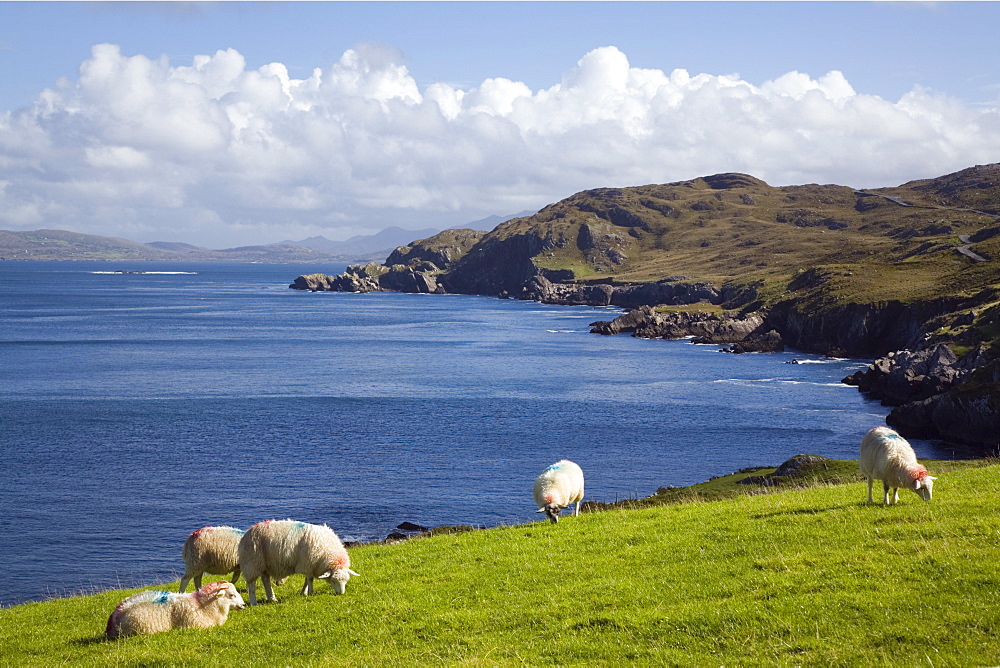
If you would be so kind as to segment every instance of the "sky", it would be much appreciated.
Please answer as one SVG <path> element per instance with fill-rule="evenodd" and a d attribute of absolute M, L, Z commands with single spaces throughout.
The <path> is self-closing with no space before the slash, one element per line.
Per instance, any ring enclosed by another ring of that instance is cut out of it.
<path fill-rule="evenodd" d="M 663 183 L 723 172 L 745 172 L 776 185 L 834 183 L 860 188 L 891 186 L 1000 160 L 1000 2 L 142 2 L 0 2 L 0 230 L 62 229 L 141 241 L 181 241 L 214 248 L 297 240 L 318 234 L 337 241 L 391 227 L 441 229 L 542 207 L 585 189 Z"/>

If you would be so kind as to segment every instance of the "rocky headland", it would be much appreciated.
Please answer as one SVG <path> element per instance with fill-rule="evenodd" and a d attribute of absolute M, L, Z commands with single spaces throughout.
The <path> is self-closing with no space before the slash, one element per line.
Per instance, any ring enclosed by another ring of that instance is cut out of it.
<path fill-rule="evenodd" d="M 591 323 L 593 333 L 608 335 L 623 333 L 649 338 L 691 338 L 736 353 L 778 351 L 786 347 L 826 355 L 875 359 L 870 368 L 844 380 L 893 409 L 886 421 L 906 436 L 948 439 L 990 454 L 1000 449 L 1000 288 L 1000 257 L 1000 163 L 888 188 L 858 190 L 834 185 L 773 186 L 746 174 L 721 174 L 670 184 L 586 191 L 546 207 L 536 214 L 504 222 L 491 231 L 450 230 L 396 249 L 383 264 L 352 265 L 340 276 L 317 274 L 297 277 L 290 287 L 303 290 L 370 291 L 477 294 L 569 305 L 616 306 L 627 311 L 613 320 Z"/>

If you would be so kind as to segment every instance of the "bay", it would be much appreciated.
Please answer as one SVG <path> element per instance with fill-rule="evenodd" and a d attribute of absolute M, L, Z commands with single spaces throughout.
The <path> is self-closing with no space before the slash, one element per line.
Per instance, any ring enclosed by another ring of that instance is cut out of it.
<path fill-rule="evenodd" d="M 775 465 L 800 452 L 853 460 L 864 431 L 883 423 L 886 409 L 838 381 L 870 360 L 832 360 L 797 352 L 737 356 L 717 353 L 717 346 L 590 335 L 588 323 L 617 316 L 617 309 L 555 306 L 475 296 L 441 295 L 310 293 L 287 288 L 296 275 L 315 272 L 337 273 L 345 267 L 238 263 L 0 262 L 0 530 L 5 537 L 6 578 L 0 584 L 0 605 L 176 579 L 183 570 L 180 547 L 189 532 L 207 524 L 228 524 L 244 528 L 261 519 L 290 518 L 331 525 L 345 540 L 380 540 L 404 520 L 427 526 L 458 524 L 490 526 L 538 521 L 530 490 L 536 474 L 559 458 L 573 459 L 587 472 L 587 499 L 605 501 L 650 495 L 660 486 L 690 484 L 752 465 Z M 937 442 L 915 441 L 919 456 L 947 458 L 954 454 Z"/>

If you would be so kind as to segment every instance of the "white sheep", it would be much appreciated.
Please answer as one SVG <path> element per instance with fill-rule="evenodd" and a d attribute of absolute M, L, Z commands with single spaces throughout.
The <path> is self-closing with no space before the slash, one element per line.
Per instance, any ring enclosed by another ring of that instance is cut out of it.
<path fill-rule="evenodd" d="M 276 600 L 271 584 L 271 578 L 285 578 L 293 573 L 306 575 L 302 595 L 312 595 L 314 578 L 326 579 L 338 594 L 344 594 L 349 577 L 359 575 L 350 569 L 350 559 L 345 547 L 337 535 L 327 525 L 317 525 L 290 520 L 267 520 L 253 525 L 241 538 L 238 548 L 239 561 L 247 584 L 250 605 L 256 605 L 256 581 L 258 577 L 262 580 L 268 602 Z"/>
<path fill-rule="evenodd" d="M 232 572 L 231 582 L 236 583 L 240 575 L 240 568 L 238 560 L 238 546 L 240 539 L 245 532 L 237 528 L 229 526 L 206 526 L 191 533 L 184 542 L 182 553 L 186 569 L 179 586 L 179 592 L 183 594 L 188 583 L 193 576 L 196 589 L 200 589 L 203 573 L 219 574 Z"/>
<path fill-rule="evenodd" d="M 874 480 L 882 480 L 884 491 L 883 504 L 898 503 L 898 488 L 906 488 L 912 490 L 927 502 L 932 498 L 933 482 L 936 478 L 928 475 L 927 469 L 917 461 L 916 455 L 908 442 L 896 432 L 886 427 L 876 427 L 868 432 L 862 439 L 860 450 L 859 468 L 861 473 L 868 480 L 868 503 L 873 503 L 872 491 Z M 890 503 L 889 496 L 890 488 L 892 492 L 892 498 Z"/>
<path fill-rule="evenodd" d="M 117 638 L 141 634 L 150 634 L 180 628 L 207 628 L 224 624 L 231 609 L 244 609 L 245 603 L 233 584 L 223 581 L 207 584 L 202 588 L 189 594 L 172 593 L 165 591 L 142 591 L 123 600 L 109 617 L 105 633 L 108 638 Z"/>
<path fill-rule="evenodd" d="M 554 523 L 558 522 L 560 511 L 575 503 L 574 516 L 578 516 L 584 493 L 584 477 L 582 469 L 576 463 L 564 459 L 549 466 L 537 477 L 534 483 L 534 499 L 539 508 L 536 512 L 544 512 L 549 519 Z"/>

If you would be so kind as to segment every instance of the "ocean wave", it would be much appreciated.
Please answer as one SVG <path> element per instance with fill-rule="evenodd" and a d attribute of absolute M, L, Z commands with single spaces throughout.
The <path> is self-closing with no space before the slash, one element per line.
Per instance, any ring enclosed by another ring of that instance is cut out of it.
<path fill-rule="evenodd" d="M 828 382 L 806 381 L 787 378 L 739 379 L 735 377 L 728 379 L 718 379 L 711 381 L 714 383 L 727 383 L 737 385 L 748 385 L 774 383 L 800 385 L 822 386 L 837 387 L 851 387 L 840 382 Z"/>
<path fill-rule="evenodd" d="M 94 274 L 104 275 L 129 274 L 158 275 L 195 275 L 199 272 L 179 271 L 91 271 L 87 273 Z"/>
<path fill-rule="evenodd" d="M 795 364 L 828 364 L 841 362 L 848 361 L 848 358 L 840 358 L 830 357 L 832 358 L 814 359 L 795 359 Z"/>

